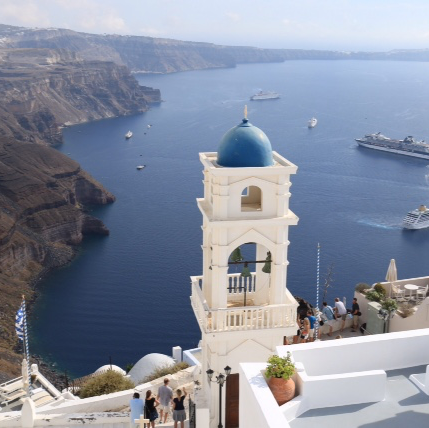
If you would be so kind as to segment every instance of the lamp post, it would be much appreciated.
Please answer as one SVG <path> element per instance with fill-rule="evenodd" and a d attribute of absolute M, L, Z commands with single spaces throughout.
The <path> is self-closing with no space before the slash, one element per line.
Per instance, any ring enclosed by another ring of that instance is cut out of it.
<path fill-rule="evenodd" d="M 225 374 L 220 373 L 217 377 L 216 375 L 216 380 L 212 380 L 212 379 L 214 372 L 212 369 L 208 369 L 206 372 L 208 379 L 209 382 L 215 382 L 219 384 L 219 421 L 218 428 L 223 428 L 222 421 L 222 390 L 223 386 L 231 372 L 231 368 L 228 366 L 224 367 Z"/>

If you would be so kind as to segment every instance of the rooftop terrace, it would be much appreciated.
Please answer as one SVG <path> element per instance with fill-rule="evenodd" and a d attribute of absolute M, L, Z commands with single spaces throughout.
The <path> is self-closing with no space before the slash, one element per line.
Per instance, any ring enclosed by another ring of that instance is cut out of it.
<path fill-rule="evenodd" d="M 418 366 L 410 368 L 387 371 L 386 393 L 383 401 L 378 402 L 309 410 L 290 422 L 290 428 L 301 428 L 328 427 L 337 426 L 343 428 L 382 428 L 425 427 L 429 425 L 429 397 L 413 384 L 408 377 L 412 374 L 425 372 L 427 366 Z M 338 394 L 347 394 L 347 391 L 338 390 Z"/>

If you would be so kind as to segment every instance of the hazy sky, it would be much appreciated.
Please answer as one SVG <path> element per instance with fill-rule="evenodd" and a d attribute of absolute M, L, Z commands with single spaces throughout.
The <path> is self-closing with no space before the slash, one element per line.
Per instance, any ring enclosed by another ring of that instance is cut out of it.
<path fill-rule="evenodd" d="M 210 42 L 229 45 L 247 45 L 272 48 L 302 48 L 350 50 L 388 50 L 396 48 L 429 48 L 429 0 L 246 0 L 41 0 L 0 0 L 0 23 L 14 25 L 38 27 L 61 27 L 84 32 L 141 35 Z"/>

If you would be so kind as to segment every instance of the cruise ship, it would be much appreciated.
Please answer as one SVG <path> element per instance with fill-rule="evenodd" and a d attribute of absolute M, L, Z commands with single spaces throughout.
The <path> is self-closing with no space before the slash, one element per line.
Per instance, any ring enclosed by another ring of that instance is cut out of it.
<path fill-rule="evenodd" d="M 420 229 L 429 227 L 429 209 L 424 205 L 419 205 L 421 206 L 417 209 L 410 211 L 403 220 L 403 227 L 407 229 Z"/>
<path fill-rule="evenodd" d="M 429 159 L 429 144 L 424 142 L 423 140 L 419 141 L 415 140 L 412 136 L 408 136 L 402 140 L 392 139 L 385 136 L 379 132 L 375 134 L 368 134 L 361 138 L 355 139 L 360 146 L 372 149 L 394 153 L 418 158 Z"/>
<path fill-rule="evenodd" d="M 251 99 L 249 100 L 261 100 L 276 99 L 280 98 L 280 95 L 278 93 L 274 92 L 268 92 L 260 91 L 249 98 Z"/>

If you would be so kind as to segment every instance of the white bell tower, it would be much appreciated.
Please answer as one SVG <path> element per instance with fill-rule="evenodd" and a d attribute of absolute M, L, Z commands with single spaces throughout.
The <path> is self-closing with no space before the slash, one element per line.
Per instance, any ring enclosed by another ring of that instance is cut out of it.
<path fill-rule="evenodd" d="M 191 277 L 192 285 L 191 303 L 202 333 L 203 388 L 208 394 L 212 426 L 218 425 L 219 394 L 215 384 L 210 385 L 205 374 L 206 370 L 211 369 L 217 374 L 223 372 L 225 366 L 230 366 L 233 374 L 238 373 L 239 363 L 266 361 L 279 345 L 283 345 L 284 337 L 294 335 L 296 331 L 296 309 L 298 304 L 286 287 L 287 275 L 288 230 L 290 225 L 296 225 L 299 218 L 289 209 L 290 187 L 290 175 L 296 173 L 297 167 L 272 149 L 267 136 L 245 118 L 242 123 L 228 131 L 221 141 L 218 152 L 200 153 L 200 159 L 204 167 L 204 198 L 196 199 L 203 218 L 203 275 Z M 240 246 L 246 254 L 250 248 L 255 253 L 250 259 L 245 257 L 252 272 L 246 276 L 240 276 L 244 264 L 231 264 L 231 254 Z M 268 252 L 271 256 L 271 263 L 263 264 L 266 259 L 270 260 Z"/>

